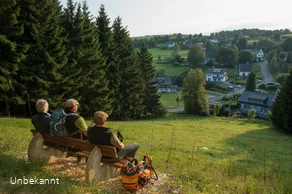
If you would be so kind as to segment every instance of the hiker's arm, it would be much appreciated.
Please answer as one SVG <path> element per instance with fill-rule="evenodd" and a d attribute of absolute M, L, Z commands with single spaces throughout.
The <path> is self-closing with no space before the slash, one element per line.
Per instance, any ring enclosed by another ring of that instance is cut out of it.
<path fill-rule="evenodd" d="M 88 128 L 86 123 L 83 117 L 79 117 L 75 122 L 75 125 L 79 128 L 79 132 L 82 133 L 87 136 L 87 128 Z"/>
<path fill-rule="evenodd" d="M 120 141 L 117 136 L 113 133 L 112 133 L 110 141 L 112 145 L 113 145 L 119 149 L 121 150 L 124 149 L 124 144 L 121 142 Z"/>

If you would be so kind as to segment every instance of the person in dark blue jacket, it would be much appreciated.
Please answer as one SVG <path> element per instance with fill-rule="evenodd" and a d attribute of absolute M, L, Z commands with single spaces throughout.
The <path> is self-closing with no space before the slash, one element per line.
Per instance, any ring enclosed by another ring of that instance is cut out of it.
<path fill-rule="evenodd" d="M 48 113 L 49 107 L 49 105 L 47 101 L 43 99 L 38 99 L 36 103 L 36 108 L 38 112 L 36 115 L 31 118 L 31 122 L 34 126 L 35 130 L 39 131 L 40 132 L 45 132 L 50 133 L 50 114 Z"/>

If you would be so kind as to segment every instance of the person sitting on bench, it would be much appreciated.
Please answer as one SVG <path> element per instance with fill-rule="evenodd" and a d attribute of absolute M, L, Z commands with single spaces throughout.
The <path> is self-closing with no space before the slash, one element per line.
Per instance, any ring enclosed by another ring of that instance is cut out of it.
<path fill-rule="evenodd" d="M 70 137 L 78 139 L 85 140 L 87 139 L 87 125 L 83 117 L 82 117 L 77 113 L 79 104 L 77 100 L 73 99 L 68 99 L 65 103 L 65 110 L 66 116 L 65 125 Z M 81 157 L 79 156 L 77 156 L 77 162 L 79 162 L 81 161 Z M 72 151 L 77 149 L 75 149 L 75 148 L 71 148 Z"/>
<path fill-rule="evenodd" d="M 38 99 L 36 103 L 36 109 L 38 112 L 36 115 L 31 118 L 31 122 L 34 126 L 35 129 L 40 132 L 45 132 L 50 133 L 50 115 L 48 112 L 49 105 L 47 101 L 43 99 Z"/>
<path fill-rule="evenodd" d="M 38 113 L 31 118 L 31 122 L 33 125 L 36 131 L 50 133 L 50 115 L 48 112 L 49 106 L 48 102 L 44 99 L 38 99 L 35 106 Z M 56 145 L 56 144 L 44 141 L 44 145 L 51 146 Z"/>
<path fill-rule="evenodd" d="M 94 144 L 103 145 L 109 145 L 114 146 L 118 149 L 118 153 L 119 159 L 123 159 L 125 157 L 133 157 L 135 160 L 135 156 L 139 146 L 137 143 L 132 143 L 128 145 L 124 145 L 118 138 L 111 130 L 112 129 L 104 127 L 105 124 L 108 117 L 108 114 L 102 111 L 98 111 L 94 113 L 94 118 L 92 124 L 88 127 L 87 134 L 88 139 L 90 143 Z"/>

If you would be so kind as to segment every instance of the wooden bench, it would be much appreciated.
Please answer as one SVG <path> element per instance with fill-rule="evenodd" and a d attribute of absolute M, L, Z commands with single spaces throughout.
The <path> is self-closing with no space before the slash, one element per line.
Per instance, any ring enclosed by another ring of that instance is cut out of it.
<path fill-rule="evenodd" d="M 117 172 L 117 168 L 122 168 L 126 162 L 134 160 L 130 157 L 122 159 L 118 159 L 118 154 L 116 148 L 113 146 L 102 145 L 98 145 L 92 144 L 86 141 L 68 137 L 61 137 L 51 136 L 50 133 L 40 132 L 33 129 L 31 131 L 34 136 L 30 143 L 28 150 L 28 157 L 31 162 L 41 161 L 42 162 L 54 162 L 59 159 L 64 152 L 68 152 L 66 153 L 73 156 L 78 156 L 82 157 L 87 158 L 85 176 L 86 174 L 86 180 L 90 182 L 98 180 L 102 180 L 116 176 Z M 43 146 L 44 141 L 48 142 L 51 144 L 45 148 Z"/>

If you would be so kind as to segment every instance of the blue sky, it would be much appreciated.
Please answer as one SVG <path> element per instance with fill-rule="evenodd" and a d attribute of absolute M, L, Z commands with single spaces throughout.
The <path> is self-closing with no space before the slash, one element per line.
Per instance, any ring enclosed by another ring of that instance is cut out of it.
<path fill-rule="evenodd" d="M 291 13 L 292 1 L 284 0 L 279 0 L 270 2 L 265 0 L 246 0 L 242 1 L 234 0 L 206 0 L 202 1 L 190 0 L 87 0 L 89 10 L 93 16 L 97 16 L 101 4 L 105 5 L 105 10 L 112 23 L 119 15 L 122 19 L 122 24 L 127 27 L 131 37 L 149 35 L 158 35 L 178 33 L 187 34 L 200 34 L 207 35 L 213 32 L 218 32 L 224 30 L 233 30 L 245 28 L 256 28 L 269 30 L 282 29 L 290 29 L 292 32 L 292 24 Z M 67 8 L 67 0 L 60 0 L 61 4 Z M 76 0 L 73 2 L 82 2 L 82 0 Z"/>

